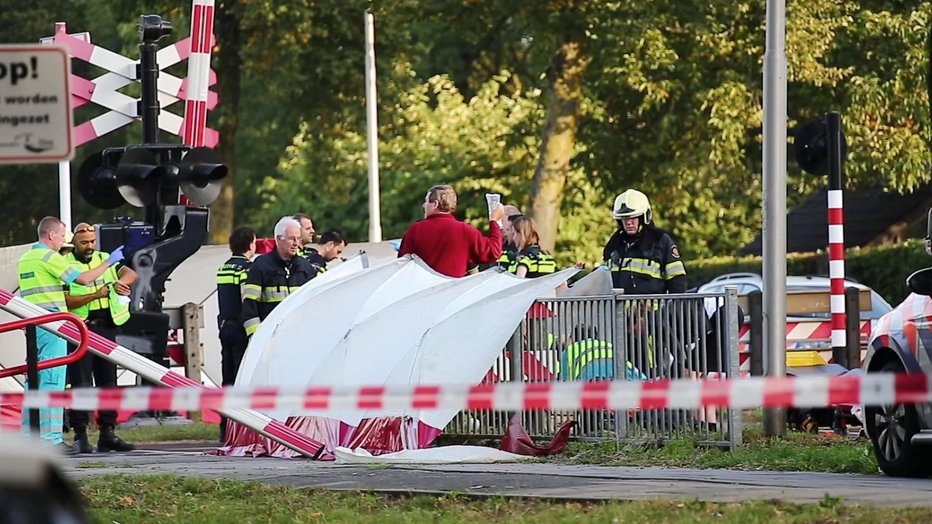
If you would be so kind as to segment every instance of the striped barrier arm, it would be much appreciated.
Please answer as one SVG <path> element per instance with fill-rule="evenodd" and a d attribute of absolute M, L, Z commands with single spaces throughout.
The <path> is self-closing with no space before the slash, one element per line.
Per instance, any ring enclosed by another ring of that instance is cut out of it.
<path fill-rule="evenodd" d="M 184 388 L 184 391 L 208 391 L 204 386 L 99 335 L 90 332 L 88 350 L 151 381 L 173 388 Z M 324 445 L 308 437 L 289 428 L 285 424 L 252 409 L 242 408 L 218 409 L 225 416 L 303 455 L 313 458 L 319 458 L 324 449 Z M 5 290 L 0 289 L 0 308 L 20 318 L 27 318 L 47 314 L 47 311 Z M 60 321 L 39 326 L 70 341 L 76 343 L 80 334 L 74 326 Z M 150 397 L 157 398 L 170 390 L 162 388 L 152 388 Z M 29 395 L 42 391 L 28 391 Z"/>

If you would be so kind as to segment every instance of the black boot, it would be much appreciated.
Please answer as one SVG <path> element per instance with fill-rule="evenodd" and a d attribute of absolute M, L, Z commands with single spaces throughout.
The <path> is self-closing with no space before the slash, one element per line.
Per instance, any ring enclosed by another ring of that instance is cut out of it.
<path fill-rule="evenodd" d="M 134 445 L 123 440 L 114 434 L 114 430 L 113 427 L 107 426 L 102 426 L 100 432 L 97 448 L 97 452 L 108 452 L 112 451 L 121 452 L 127 452 L 135 449 Z"/>
<path fill-rule="evenodd" d="M 79 454 L 90 454 L 94 452 L 93 448 L 90 444 L 87 436 L 86 429 L 80 428 L 75 428 L 75 432 L 73 446 L 72 445 L 74 453 Z"/>

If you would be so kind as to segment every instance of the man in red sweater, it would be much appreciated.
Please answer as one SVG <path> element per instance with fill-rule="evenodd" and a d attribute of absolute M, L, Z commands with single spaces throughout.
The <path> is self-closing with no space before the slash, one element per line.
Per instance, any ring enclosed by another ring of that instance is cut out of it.
<path fill-rule="evenodd" d="M 502 255 L 502 239 L 500 226 L 497 221 L 504 217 L 504 209 L 500 203 L 491 213 L 488 236 L 484 236 L 479 230 L 468 224 L 456 220 L 452 214 L 456 209 L 457 197 L 453 188 L 448 185 L 439 185 L 431 188 L 426 194 L 424 204 L 424 219 L 411 225 L 403 237 L 399 251 L 399 257 L 409 254 L 415 254 L 425 261 L 429 266 L 439 273 L 453 277 L 464 277 L 469 263 L 493 263 Z"/>

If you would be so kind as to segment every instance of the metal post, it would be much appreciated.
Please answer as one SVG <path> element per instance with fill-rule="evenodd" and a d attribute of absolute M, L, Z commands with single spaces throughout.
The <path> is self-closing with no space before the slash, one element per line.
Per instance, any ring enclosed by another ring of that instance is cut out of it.
<path fill-rule="evenodd" d="M 738 377 L 739 371 L 738 342 L 738 319 L 737 286 L 725 286 L 725 313 L 724 326 L 727 342 L 724 356 L 727 357 L 726 371 L 728 380 L 732 380 Z M 732 451 L 743 444 L 743 427 L 740 409 L 728 407 L 728 432 L 729 446 Z"/>
<path fill-rule="evenodd" d="M 750 362 L 750 372 L 752 376 L 764 376 L 764 370 L 763 323 L 762 300 L 762 293 L 759 291 L 753 291 L 748 296 L 748 301 L 750 320 L 750 338 L 749 342 Z"/>
<path fill-rule="evenodd" d="M 628 328 L 625 321 L 626 303 L 622 299 L 624 291 L 613 290 L 612 310 L 614 323 L 613 356 L 615 368 L 615 380 L 627 380 L 627 362 L 632 362 L 641 373 L 644 369 L 641 363 L 631 355 L 628 345 Z M 614 414 L 614 426 L 616 446 L 620 444 L 621 440 L 629 436 L 628 419 L 628 411 L 616 410 Z"/>
<path fill-rule="evenodd" d="M 509 357 L 509 375 L 508 382 L 524 382 L 523 364 L 522 330 L 526 325 L 526 318 L 519 325 L 505 346 Z M 520 412 L 506 412 L 505 419 L 501 421 L 506 432 L 511 419 L 517 414 L 523 414 Z M 488 424 L 490 425 L 501 416 L 502 412 L 489 412 L 488 417 Z"/>
<path fill-rule="evenodd" d="M 829 270 L 831 282 L 830 309 L 832 321 L 831 341 L 834 355 L 836 360 L 847 352 L 845 312 L 845 292 L 844 288 L 845 276 L 845 255 L 843 209 L 843 190 L 844 184 L 841 116 L 836 112 L 826 113 L 827 133 L 827 155 L 829 190 L 827 195 L 828 214 Z"/>
<path fill-rule="evenodd" d="M 364 18 L 365 32 L 365 71 L 368 161 L 369 220 L 369 242 L 381 242 L 382 236 L 380 213 L 380 188 L 378 158 L 378 129 L 375 54 L 374 45 L 374 19 L 373 14 L 367 11 Z"/>
<path fill-rule="evenodd" d="M 853 287 L 846 287 L 845 294 L 847 355 L 846 361 L 843 365 L 849 369 L 854 369 L 860 367 L 861 363 L 860 311 L 860 290 Z"/>
<path fill-rule="evenodd" d="M 143 142 L 147 144 L 158 143 L 158 121 L 160 109 L 157 93 L 157 84 L 159 73 L 156 56 L 158 47 L 156 43 L 143 40 L 139 47 L 140 53 L 140 70 L 141 96 L 139 113 L 142 120 L 143 132 Z"/>
<path fill-rule="evenodd" d="M 766 0 L 766 48 L 764 62 L 763 178 L 764 182 L 763 259 L 764 287 L 763 313 L 769 376 L 780 377 L 785 375 L 786 336 L 785 332 L 786 314 L 785 298 L 786 272 L 786 63 L 785 41 L 786 0 Z M 765 411 L 764 426 L 767 435 L 781 435 L 785 434 L 786 414 L 785 409 L 770 409 Z"/>
<path fill-rule="evenodd" d="M 203 360 L 203 347 L 199 338 L 200 320 L 199 305 L 191 302 L 184 304 L 183 309 L 184 350 L 185 356 L 185 376 L 201 384 L 201 368 Z"/>
<path fill-rule="evenodd" d="M 512 335 L 506 347 L 508 351 L 510 367 L 510 373 L 509 382 L 523 382 L 523 360 L 521 338 L 521 331 L 522 323 Z"/>
<path fill-rule="evenodd" d="M 37 326 L 33 324 L 26 326 L 26 355 L 28 390 L 39 390 L 38 363 Z M 30 431 L 38 436 L 40 429 L 39 410 L 36 408 L 30 408 L 29 413 Z"/>
<path fill-rule="evenodd" d="M 59 179 L 59 217 L 65 225 L 67 231 L 70 231 L 72 226 L 71 193 L 70 168 L 70 162 L 64 161 L 58 163 Z"/>

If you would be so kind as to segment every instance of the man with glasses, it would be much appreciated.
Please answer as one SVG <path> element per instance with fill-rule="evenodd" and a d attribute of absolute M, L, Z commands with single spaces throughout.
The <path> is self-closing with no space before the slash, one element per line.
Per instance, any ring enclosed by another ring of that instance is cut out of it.
<path fill-rule="evenodd" d="M 59 252 L 66 240 L 66 228 L 64 223 L 56 217 L 44 217 L 37 226 L 38 240 L 17 262 L 17 272 L 21 298 L 52 312 L 67 311 L 64 287 L 75 283 L 87 285 L 98 279 L 112 266 L 123 259 L 123 246 L 116 248 L 101 265 L 81 271 L 71 266 Z M 71 448 L 64 443 L 62 438 L 63 408 L 44 408 L 39 410 L 41 439 L 45 442 L 64 448 L 70 452 Z M 68 351 L 65 339 L 41 329 L 37 333 L 38 361 L 66 356 Z M 39 371 L 38 385 L 27 385 L 27 389 L 65 391 L 65 367 L 59 366 Z M 23 423 L 25 428 L 29 427 L 28 410 L 23 410 Z"/>
<path fill-rule="evenodd" d="M 242 291 L 243 299 L 242 312 L 246 334 L 250 336 L 255 333 L 261 323 L 281 301 L 315 276 L 315 272 L 308 261 L 297 254 L 302 240 L 300 223 L 291 217 L 284 217 L 279 220 L 274 229 L 276 249 L 258 257 L 250 268 Z"/>
<path fill-rule="evenodd" d="M 131 287 L 137 280 L 137 274 L 131 269 L 121 264 L 108 266 L 102 275 L 92 282 L 85 284 L 73 283 L 66 289 L 65 300 L 69 311 L 84 320 L 90 330 L 110 340 L 115 340 L 118 328 L 130 318 L 129 299 Z M 68 366 L 68 372 L 72 387 L 78 388 L 94 386 L 104 388 L 117 386 L 117 369 L 115 363 L 88 352 L 81 360 Z M 66 258 L 71 266 L 78 271 L 86 271 L 106 264 L 111 254 L 96 250 L 96 227 L 83 223 L 76 225 L 72 242 L 75 248 Z M 112 410 L 100 410 L 97 421 L 100 431 L 97 448 L 98 452 L 124 452 L 132 450 L 136 447 L 115 435 L 117 412 Z M 69 421 L 74 430 L 73 450 L 84 454 L 94 452 L 87 437 L 87 427 L 90 419 L 89 412 L 70 410 Z"/>

